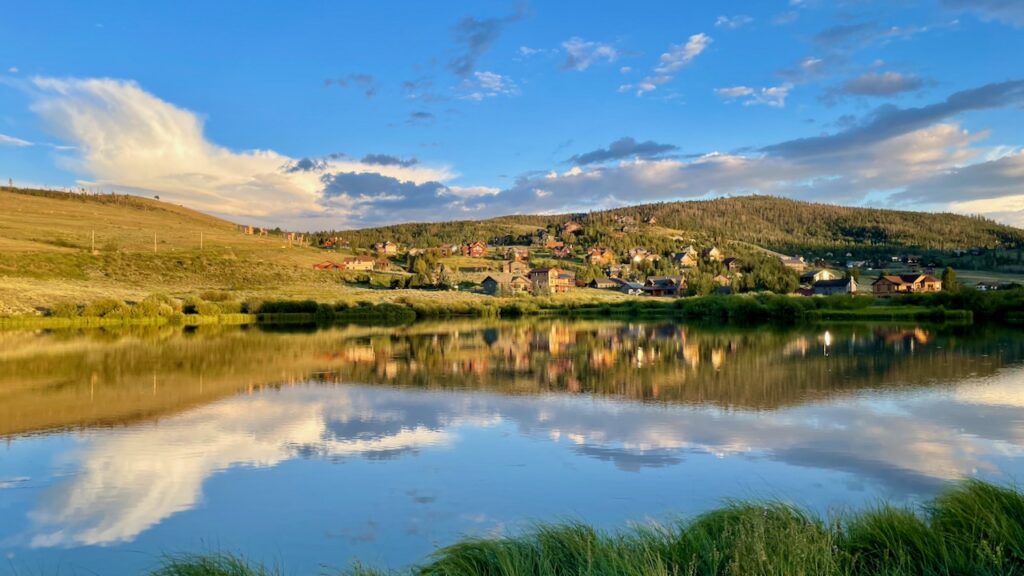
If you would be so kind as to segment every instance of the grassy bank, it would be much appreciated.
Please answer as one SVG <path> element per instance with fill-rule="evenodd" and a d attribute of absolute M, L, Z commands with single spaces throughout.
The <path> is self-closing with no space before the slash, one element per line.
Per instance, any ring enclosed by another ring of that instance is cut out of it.
<path fill-rule="evenodd" d="M 639 526 L 623 532 L 607 533 L 580 523 L 541 526 L 524 534 L 496 539 L 467 539 L 435 552 L 424 564 L 396 573 L 423 576 L 584 576 L 629 575 L 644 576 L 773 574 L 790 576 L 933 575 L 1024 575 L 1024 493 L 973 480 L 956 486 L 917 510 L 884 506 L 862 512 L 840 515 L 827 521 L 783 503 L 734 503 L 701 515 L 689 522 Z M 288 573 L 279 569 L 256 565 L 231 555 L 176 556 L 152 573 L 156 576 L 243 576 Z M 346 573 L 365 576 L 388 573 L 356 566 Z"/>
<path fill-rule="evenodd" d="M 370 298 L 329 303 L 312 300 L 234 300 L 232 293 L 212 291 L 182 299 L 156 293 L 134 303 L 106 297 L 86 304 L 61 304 L 41 315 L 0 317 L 0 329 L 35 329 L 99 327 L 123 325 L 282 324 L 322 325 L 351 324 L 402 325 L 418 320 L 463 317 L 490 318 L 512 318 L 528 316 L 556 316 L 590 318 L 653 319 L 741 324 L 852 321 L 904 321 L 970 324 L 975 321 L 1024 324 L 1024 289 L 985 293 L 916 295 L 885 300 L 863 297 L 836 296 L 824 298 L 803 298 L 768 293 L 684 298 L 634 298 L 615 300 L 588 297 L 584 294 L 544 298 L 522 297 L 443 300 L 401 297 L 388 301 Z"/>

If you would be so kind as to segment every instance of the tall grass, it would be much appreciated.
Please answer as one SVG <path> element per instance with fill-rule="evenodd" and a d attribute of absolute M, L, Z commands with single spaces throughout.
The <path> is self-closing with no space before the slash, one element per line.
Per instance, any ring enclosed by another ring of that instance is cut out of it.
<path fill-rule="evenodd" d="M 824 520 L 783 503 L 734 503 L 699 516 L 689 522 L 639 526 L 623 532 L 607 533 L 581 523 L 542 525 L 518 536 L 492 539 L 470 538 L 437 551 L 423 564 L 400 573 L 421 576 L 727 576 L 757 575 L 820 576 L 952 576 L 959 575 L 1000 576 L 1024 574 L 1024 495 L 1018 490 L 967 480 L 916 510 L 885 506 Z M 261 566 L 252 567 L 232 556 L 187 556 L 173 560 L 153 574 L 160 576 L 193 575 L 213 576 L 270 574 Z M 358 565 L 345 573 L 360 576 L 384 574 Z"/>

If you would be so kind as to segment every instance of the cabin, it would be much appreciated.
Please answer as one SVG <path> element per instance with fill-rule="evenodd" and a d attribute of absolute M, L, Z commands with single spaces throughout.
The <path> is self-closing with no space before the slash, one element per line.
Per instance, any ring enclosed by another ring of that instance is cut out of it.
<path fill-rule="evenodd" d="M 523 246 L 513 246 L 505 249 L 504 253 L 504 257 L 509 260 L 528 260 L 529 258 L 530 252 L 528 248 Z"/>
<path fill-rule="evenodd" d="M 536 268 L 529 272 L 528 278 L 532 284 L 532 288 L 535 294 L 540 292 L 561 293 L 567 292 L 575 286 L 575 276 L 573 273 L 556 268 Z"/>
<path fill-rule="evenodd" d="M 620 280 L 618 290 L 622 293 L 633 296 L 643 295 L 645 292 L 644 285 L 636 282 L 624 280 Z"/>
<path fill-rule="evenodd" d="M 457 244 L 443 244 L 437 248 L 438 254 L 443 257 L 448 257 L 457 255 L 461 253 L 461 246 Z"/>
<path fill-rule="evenodd" d="M 872 291 L 875 296 L 886 297 L 909 293 L 938 292 L 942 290 L 942 282 L 933 276 L 926 274 L 906 274 L 902 275 L 882 275 L 872 283 Z"/>
<path fill-rule="evenodd" d="M 677 297 L 686 286 L 685 281 L 682 276 L 664 277 L 652 277 L 648 278 L 643 287 L 644 292 L 650 296 L 662 296 Z"/>
<path fill-rule="evenodd" d="M 713 277 L 713 282 L 719 287 L 728 287 L 732 285 L 732 280 L 728 277 L 724 275 L 720 274 Z"/>
<path fill-rule="evenodd" d="M 563 246 L 563 247 L 552 250 L 552 255 L 557 258 L 571 258 L 573 254 L 572 246 Z"/>
<path fill-rule="evenodd" d="M 393 242 L 389 241 L 384 242 L 375 244 L 374 248 L 377 253 L 382 256 L 392 256 L 397 255 L 398 251 L 398 245 Z"/>
<path fill-rule="evenodd" d="M 593 280 L 586 286 L 597 289 L 616 289 L 620 287 L 620 282 L 608 277 L 600 277 Z"/>
<path fill-rule="evenodd" d="M 469 243 L 462 246 L 461 251 L 462 255 L 468 257 L 480 258 L 486 256 L 488 248 L 486 243 L 481 241 L 475 241 L 470 243 Z"/>
<path fill-rule="evenodd" d="M 502 263 L 501 269 L 503 273 L 514 274 L 528 274 L 530 269 L 528 264 L 520 260 L 511 260 Z"/>
<path fill-rule="evenodd" d="M 702 252 L 702 257 L 707 261 L 713 261 L 722 262 L 725 257 L 723 253 L 716 247 L 713 246 L 706 249 Z"/>
<path fill-rule="evenodd" d="M 589 249 L 584 261 L 588 264 L 598 266 L 604 266 L 613 264 L 617 262 L 617 258 L 614 251 L 606 247 L 594 247 Z"/>
<path fill-rule="evenodd" d="M 544 243 L 544 248 L 548 250 L 554 250 L 564 248 L 565 246 L 564 242 L 550 238 Z"/>
<path fill-rule="evenodd" d="M 499 294 L 503 290 L 513 293 L 526 293 L 530 292 L 532 288 L 532 284 L 529 279 L 521 275 L 502 274 L 500 275 L 488 275 L 481 283 L 482 289 L 487 293 L 493 295 Z"/>
<path fill-rule="evenodd" d="M 857 281 L 853 277 L 845 278 L 821 280 L 814 282 L 812 287 L 814 296 L 828 296 L 840 294 L 848 294 L 853 295 L 857 293 L 859 288 Z"/>
<path fill-rule="evenodd" d="M 728 257 L 730 258 L 725 258 L 722 262 L 725 268 L 730 272 L 739 272 L 743 262 L 739 259 L 734 257 Z"/>
<path fill-rule="evenodd" d="M 673 254 L 672 260 L 675 265 L 684 268 L 690 268 L 695 267 L 699 264 L 697 251 L 693 246 L 689 246 L 684 251 Z"/>
<path fill-rule="evenodd" d="M 799 256 L 780 256 L 781 263 L 786 267 L 802 273 L 806 269 L 807 265 L 805 259 Z"/>
<path fill-rule="evenodd" d="M 378 260 L 369 256 L 353 256 L 343 259 L 338 265 L 338 269 L 348 271 L 371 271 L 378 267 L 380 264 Z"/>
<path fill-rule="evenodd" d="M 831 270 L 825 269 L 818 270 L 814 270 L 803 273 L 800 278 L 800 283 L 806 285 L 812 285 L 818 282 L 823 281 L 835 280 L 841 278 L 840 274 Z"/>
<path fill-rule="evenodd" d="M 645 248 L 634 248 L 629 251 L 630 260 L 634 264 L 639 264 L 645 262 L 653 263 L 659 261 L 661 257 L 657 254 L 651 252 Z"/>
<path fill-rule="evenodd" d="M 317 270 L 332 270 L 339 269 L 339 264 L 332 261 L 324 261 L 313 265 L 313 268 Z"/>

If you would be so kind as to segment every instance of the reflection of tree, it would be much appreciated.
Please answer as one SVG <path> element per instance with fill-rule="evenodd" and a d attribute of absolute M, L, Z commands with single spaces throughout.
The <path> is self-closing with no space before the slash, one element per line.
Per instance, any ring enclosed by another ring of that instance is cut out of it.
<path fill-rule="evenodd" d="M 0 336 L 0 435 L 72 426 L 112 425 L 155 418 L 237 392 L 312 380 L 328 383 L 371 383 L 431 389 L 480 389 L 512 394 L 561 392 L 616 396 L 639 400 L 685 403 L 711 403 L 735 408 L 770 409 L 867 387 L 922 385 L 956 380 L 971 374 L 988 375 L 1004 364 L 1024 358 L 1024 343 L 1009 333 L 994 331 L 950 331 L 912 326 L 830 328 L 827 357 L 823 329 L 781 331 L 701 328 L 668 324 L 544 321 L 533 320 L 517 322 L 451 322 L 398 329 L 337 329 L 306 334 L 229 330 L 185 334 L 165 329 L 123 334 Z"/>

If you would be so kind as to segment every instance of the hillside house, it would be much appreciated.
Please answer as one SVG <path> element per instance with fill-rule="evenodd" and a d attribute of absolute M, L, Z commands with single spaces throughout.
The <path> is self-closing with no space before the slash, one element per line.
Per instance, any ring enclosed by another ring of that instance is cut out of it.
<path fill-rule="evenodd" d="M 823 281 L 835 280 L 841 278 L 840 274 L 831 270 L 825 269 L 818 270 L 813 270 L 803 273 L 800 278 L 800 283 L 806 285 L 812 285 L 818 282 Z"/>
<path fill-rule="evenodd" d="M 618 290 L 625 294 L 635 296 L 643 295 L 645 292 L 644 285 L 636 282 L 624 280 L 620 280 Z"/>
<path fill-rule="evenodd" d="M 684 251 L 673 254 L 672 259 L 675 265 L 682 268 L 691 268 L 696 267 L 699 263 L 697 251 L 691 246 L 689 246 Z"/>
<path fill-rule="evenodd" d="M 528 248 L 523 246 L 513 246 L 505 249 L 504 252 L 504 257 L 508 260 L 524 261 L 529 259 L 530 252 Z"/>
<path fill-rule="evenodd" d="M 457 244 L 441 244 L 437 249 L 437 253 L 442 257 L 448 257 L 458 255 L 461 253 L 461 246 Z"/>
<path fill-rule="evenodd" d="M 591 247 L 588 251 L 584 261 L 588 264 L 598 266 L 605 266 L 617 263 L 617 258 L 614 251 L 606 247 Z"/>
<path fill-rule="evenodd" d="M 651 252 L 645 248 L 632 248 L 629 252 L 630 261 L 635 265 L 645 262 L 652 263 L 656 262 L 661 259 L 659 255 Z"/>
<path fill-rule="evenodd" d="M 314 264 L 313 268 L 317 270 L 334 270 L 339 269 L 339 264 L 332 261 L 322 261 L 322 262 Z"/>
<path fill-rule="evenodd" d="M 475 241 L 470 243 L 469 243 L 462 246 L 461 251 L 462 255 L 468 257 L 481 258 L 486 256 L 488 248 L 486 243 L 481 241 Z"/>
<path fill-rule="evenodd" d="M 942 290 L 942 282 L 933 276 L 926 274 L 906 274 L 902 275 L 882 275 L 872 283 L 872 291 L 875 296 L 886 297 L 900 294 L 928 292 L 938 292 Z"/>
<path fill-rule="evenodd" d="M 564 248 L 565 246 L 564 242 L 552 238 L 548 238 L 543 245 L 545 249 L 550 250 L 554 250 Z"/>
<path fill-rule="evenodd" d="M 738 272 L 742 265 L 742 261 L 737 258 L 733 257 L 728 257 L 730 258 L 725 258 L 722 262 L 725 268 L 730 272 Z"/>
<path fill-rule="evenodd" d="M 556 268 L 536 268 L 529 272 L 528 279 L 532 284 L 532 289 L 535 294 L 543 292 L 558 293 L 562 293 L 567 292 L 575 286 L 575 276 L 573 273 Z"/>
<path fill-rule="evenodd" d="M 374 248 L 378 255 L 387 257 L 397 255 L 398 251 L 398 246 L 396 243 L 389 241 L 384 242 L 375 244 Z"/>
<path fill-rule="evenodd" d="M 583 226 L 579 223 L 575 221 L 570 221 L 563 224 L 559 226 L 559 234 L 563 236 L 576 233 L 582 230 Z"/>
<path fill-rule="evenodd" d="M 677 297 L 687 287 L 684 278 L 680 276 L 664 277 L 652 277 L 647 279 L 643 286 L 644 292 L 650 296 L 662 296 Z"/>
<path fill-rule="evenodd" d="M 338 269 L 346 271 L 371 271 L 381 266 L 381 263 L 375 258 L 368 256 L 353 256 L 341 260 L 338 264 Z"/>
<path fill-rule="evenodd" d="M 727 287 L 731 286 L 732 280 L 728 277 L 724 275 L 720 274 L 713 277 L 713 282 L 719 287 Z"/>
<path fill-rule="evenodd" d="M 571 245 L 565 246 L 552 250 L 552 255 L 558 258 L 571 258 L 573 255 L 573 249 Z"/>
<path fill-rule="evenodd" d="M 520 260 L 510 260 L 502 263 L 501 269 L 503 273 L 518 275 L 528 274 L 530 269 L 529 265 L 527 263 Z"/>
<path fill-rule="evenodd" d="M 587 286 L 591 288 L 600 289 L 617 289 L 621 283 L 611 278 L 605 277 L 599 277 L 591 281 Z"/>
<path fill-rule="evenodd" d="M 713 246 L 706 249 L 702 252 L 702 257 L 707 261 L 713 261 L 722 262 L 725 258 L 724 253 L 716 247 Z"/>
<path fill-rule="evenodd" d="M 823 296 L 828 296 L 840 294 L 848 294 L 852 295 L 857 293 L 859 289 L 858 283 L 854 278 L 827 279 L 814 282 L 812 287 L 814 295 Z"/>
<path fill-rule="evenodd" d="M 530 292 L 532 288 L 532 284 L 529 279 L 521 275 L 503 274 L 498 275 L 489 275 L 481 282 L 481 286 L 486 293 L 494 295 L 498 294 L 503 291 L 514 293 L 526 293 Z"/>
<path fill-rule="evenodd" d="M 799 256 L 780 256 L 780 259 L 786 267 L 802 273 L 806 269 L 807 265 L 805 259 Z"/>

